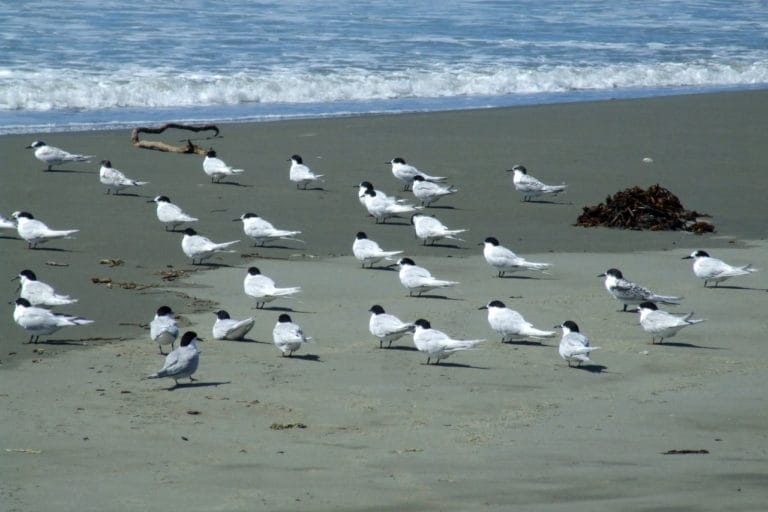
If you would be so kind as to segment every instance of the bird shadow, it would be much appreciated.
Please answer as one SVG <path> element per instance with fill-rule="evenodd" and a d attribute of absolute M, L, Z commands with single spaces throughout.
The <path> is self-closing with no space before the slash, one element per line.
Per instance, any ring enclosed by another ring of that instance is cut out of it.
<path fill-rule="evenodd" d="M 319 186 L 315 187 L 310 187 L 312 188 L 306 187 L 302 188 L 298 188 L 298 190 L 315 191 L 325 191 L 327 190 L 323 187 Z"/>
<path fill-rule="evenodd" d="M 571 366 L 571 368 L 597 374 L 602 373 L 607 370 L 607 367 L 603 365 L 593 364 L 584 364 L 577 366 Z"/>
<path fill-rule="evenodd" d="M 235 266 L 223 263 L 207 262 L 203 263 L 192 264 L 194 270 L 195 269 L 199 269 L 203 267 L 220 268 L 236 268 Z"/>
<path fill-rule="evenodd" d="M 435 209 L 449 209 L 453 210 L 457 209 L 456 207 L 449 205 L 428 205 L 424 207 L 426 208 Z"/>
<path fill-rule="evenodd" d="M 520 201 L 526 203 L 529 203 L 548 204 L 566 206 L 572 206 L 574 202 L 554 201 L 541 199 L 537 200 L 530 199 L 532 200 L 524 201 Z"/>
<path fill-rule="evenodd" d="M 469 250 L 465 247 L 462 247 L 456 244 L 438 243 L 432 243 L 428 244 L 421 244 L 427 247 L 433 247 L 446 248 L 460 250 Z"/>
<path fill-rule="evenodd" d="M 380 225 L 404 226 L 408 226 L 411 224 L 408 222 L 389 222 L 383 221 L 381 222 L 375 222 L 375 224 Z"/>
<path fill-rule="evenodd" d="M 186 383 L 178 383 L 171 387 L 165 389 L 168 391 L 173 391 L 182 388 L 187 388 L 210 387 L 218 387 L 218 386 L 231 383 L 231 381 L 211 381 L 207 382 L 197 381 Z"/>
<path fill-rule="evenodd" d="M 53 252 L 74 252 L 70 250 L 54 247 L 34 247 L 30 249 L 36 251 Z"/>
<path fill-rule="evenodd" d="M 63 346 L 67 345 L 78 346 L 86 346 L 87 344 L 84 340 L 80 339 L 48 339 L 44 340 L 39 340 L 33 343 L 28 341 L 27 344 L 37 345 L 41 344 L 52 345 L 59 345 Z"/>
<path fill-rule="evenodd" d="M 467 364 L 450 362 L 443 362 L 427 364 L 426 362 L 422 363 L 423 366 L 438 367 L 463 368 L 468 369 L 487 370 L 491 369 L 488 367 L 484 367 L 471 365 Z"/>
<path fill-rule="evenodd" d="M 510 279 L 531 280 L 539 280 L 546 279 L 541 277 L 536 276 L 532 276 L 520 275 L 511 274 L 507 275 L 497 276 L 497 278 L 502 279 Z"/>
<path fill-rule="evenodd" d="M 398 272 L 398 269 L 395 268 L 393 264 L 388 266 L 382 266 L 362 267 L 366 270 L 386 271 L 391 272 Z"/>
<path fill-rule="evenodd" d="M 231 186 L 242 187 L 251 188 L 254 186 L 252 185 L 248 185 L 232 181 L 216 181 L 218 182 L 213 182 L 213 184 L 226 185 Z"/>
<path fill-rule="evenodd" d="M 682 348 L 693 348 L 697 349 L 718 350 L 722 350 L 722 347 L 715 347 L 703 346 L 689 343 L 679 342 L 672 342 L 662 341 L 662 342 L 650 344 L 648 345 L 657 346 L 664 346 Z"/>
<path fill-rule="evenodd" d="M 385 346 L 381 347 L 381 350 L 404 351 L 417 351 L 416 347 L 405 345 L 395 345 L 391 346 Z"/>
<path fill-rule="evenodd" d="M 15 236 L 9 235 L 0 235 L 0 239 L 16 240 L 20 240 L 20 238 Z"/>
<path fill-rule="evenodd" d="M 97 174 L 97 171 L 86 170 L 64 169 L 50 169 L 52 170 L 43 169 L 44 172 L 55 173 L 76 173 L 93 174 Z"/>
<path fill-rule="evenodd" d="M 435 299 L 444 300 L 459 301 L 463 299 L 454 298 L 446 296 L 441 295 L 427 294 L 422 294 L 420 295 L 409 295 L 408 297 L 416 298 Z"/>
<path fill-rule="evenodd" d="M 247 338 L 243 337 L 243 338 L 231 340 L 220 340 L 223 341 L 230 341 L 238 343 L 246 343 L 265 344 L 273 344 L 270 342 L 262 341 L 250 338 Z"/>
<path fill-rule="evenodd" d="M 736 290 L 759 291 L 763 292 L 764 291 L 768 291 L 768 289 L 762 288 L 749 287 L 733 285 L 721 285 L 719 286 L 707 286 L 706 289 L 717 289 Z"/>
<path fill-rule="evenodd" d="M 271 249 L 292 250 L 297 250 L 297 248 L 295 247 L 288 246 L 282 245 L 264 244 L 260 245 L 258 244 L 254 244 L 253 247 L 258 248 Z"/>
<path fill-rule="evenodd" d="M 284 356 L 285 359 L 294 359 L 313 362 L 323 362 L 318 355 L 312 354 L 306 354 L 300 355 L 294 354 L 290 356 Z"/>
<path fill-rule="evenodd" d="M 545 343 L 539 341 L 529 340 L 511 340 L 509 341 L 502 341 L 502 344 L 506 345 L 521 346 L 528 346 L 547 347 L 552 346 Z"/>
<path fill-rule="evenodd" d="M 280 311 L 285 312 L 302 313 L 304 312 L 298 311 L 297 311 L 289 307 L 283 306 L 264 306 L 260 308 L 253 308 L 255 309 L 265 311 Z"/>
<path fill-rule="evenodd" d="M 149 198 L 150 196 L 129 192 L 120 192 L 122 193 L 104 194 L 106 195 L 110 195 L 114 197 L 138 197 Z"/>

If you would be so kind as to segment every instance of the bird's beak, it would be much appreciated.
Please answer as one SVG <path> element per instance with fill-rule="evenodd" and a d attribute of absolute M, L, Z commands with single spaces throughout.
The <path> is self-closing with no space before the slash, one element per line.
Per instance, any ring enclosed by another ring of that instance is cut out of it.
<path fill-rule="evenodd" d="M 680 259 L 684 260 L 689 259 L 693 259 L 693 257 L 689 255 L 687 256 L 686 256 Z"/>
<path fill-rule="evenodd" d="M 483 306 L 482 306 L 477 309 L 479 310 L 483 310 L 488 309 L 487 305 Z"/>
<path fill-rule="evenodd" d="M 237 219 L 232 219 L 233 222 L 241 221 L 243 219 L 239 218 L 235 218 Z"/>
<path fill-rule="evenodd" d="M 148 200 L 145 202 L 149 203 L 153 203 L 155 201 L 153 200 Z"/>
<path fill-rule="evenodd" d="M 598 274 L 597 277 L 604 277 L 607 275 L 604 273 L 600 273 L 602 274 Z"/>

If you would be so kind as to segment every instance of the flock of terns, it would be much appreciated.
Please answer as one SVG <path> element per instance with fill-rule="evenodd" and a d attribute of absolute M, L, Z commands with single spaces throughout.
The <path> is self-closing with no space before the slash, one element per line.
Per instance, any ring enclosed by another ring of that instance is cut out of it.
<path fill-rule="evenodd" d="M 398 157 L 390 160 L 393 175 L 404 184 L 403 191 L 411 190 L 419 205 L 386 194 L 366 181 L 359 183 L 359 202 L 378 223 L 393 217 L 409 215 L 417 237 L 426 245 L 441 239 L 464 241 L 457 237 L 466 229 L 449 229 L 433 216 L 425 215 L 422 210 L 444 197 L 457 193 L 458 188 L 444 184 L 446 177 L 428 175 Z M 84 325 L 94 322 L 83 317 L 52 312 L 49 308 L 76 303 L 77 299 L 56 292 L 52 286 L 38 280 L 33 271 L 26 269 L 18 273 L 19 297 L 15 302 L 14 321 L 30 334 L 29 342 L 37 342 L 40 336 L 49 335 L 63 327 Z M 679 304 L 680 297 L 657 294 L 625 278 L 620 270 L 613 268 L 602 274 L 607 291 L 623 304 L 625 312 L 628 305 L 636 305 L 642 328 L 652 336 L 652 343 L 660 343 L 685 327 L 703 322 L 689 314 L 673 314 L 659 309 L 657 304 Z M 433 360 L 435 364 L 455 353 L 476 347 L 484 339 L 458 340 L 434 328 L 424 318 L 408 323 L 386 312 L 381 305 L 370 307 L 369 331 L 379 340 L 380 348 L 410 333 L 417 349 L 427 354 L 427 365 Z M 150 335 L 166 358 L 163 368 L 149 377 L 192 380 L 199 363 L 196 332 L 185 332 L 175 350 L 174 345 L 180 333 L 171 307 L 161 306 L 150 323 Z M 487 309 L 489 326 L 505 342 L 554 336 L 556 332 L 538 329 L 499 300 L 492 300 L 480 309 Z M 31 250 L 52 239 L 70 238 L 78 229 L 53 230 L 25 210 L 12 213 L 13 220 L 0 217 L 0 228 L 15 229 Z M 496 237 L 487 237 L 482 244 L 485 261 L 502 277 L 508 272 L 531 271 L 546 273 L 551 264 L 529 261 L 500 244 Z M 750 265 L 732 266 L 699 249 L 683 259 L 693 259 L 693 273 L 707 285 L 758 271 Z M 437 278 L 409 257 L 400 257 L 396 262 L 400 282 L 412 296 L 458 284 L 454 281 Z M 300 286 L 280 287 L 253 265 L 248 270 L 243 282 L 244 293 L 256 301 L 256 308 L 263 308 L 266 303 L 301 292 Z M 556 326 L 563 330 L 558 353 L 569 365 L 590 362 L 589 354 L 596 349 L 574 321 L 568 320 Z M 302 242 L 297 236 L 301 231 L 279 229 L 254 213 L 246 213 L 232 221 L 242 222 L 244 233 L 259 246 L 275 240 Z M 239 240 L 216 243 L 187 226 L 181 243 L 182 251 L 196 265 L 221 252 L 231 252 Z M 273 342 L 284 356 L 290 356 L 311 340 L 288 314 L 282 313 L 273 329 Z M 525 202 L 542 195 L 555 195 L 564 191 L 568 185 L 547 185 L 527 173 L 525 166 L 517 165 L 511 169 L 514 186 Z M 392 262 L 402 251 L 384 250 L 363 232 L 358 232 L 352 245 L 353 253 L 363 267 L 372 267 L 382 261 Z M 254 327 L 255 318 L 234 319 L 224 310 L 218 310 L 212 331 L 215 339 L 241 339 Z M 168 229 L 175 231 L 178 227 L 199 220 L 185 212 L 165 195 L 155 196 L 157 219 Z M 28 148 L 51 169 L 65 163 L 90 161 L 94 156 L 70 153 L 36 140 Z M 148 184 L 128 177 L 103 159 L 98 175 L 108 194 L 118 194 L 123 190 Z M 300 190 L 323 180 L 324 175 L 313 172 L 297 154 L 290 158 L 289 178 Z M 243 170 L 230 167 L 210 149 L 203 160 L 203 171 L 214 183 L 241 174 Z M 170 345 L 169 354 L 162 350 Z"/>

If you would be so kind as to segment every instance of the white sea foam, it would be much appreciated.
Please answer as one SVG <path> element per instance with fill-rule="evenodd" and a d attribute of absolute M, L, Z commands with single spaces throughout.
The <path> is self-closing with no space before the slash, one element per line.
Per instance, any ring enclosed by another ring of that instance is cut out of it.
<path fill-rule="evenodd" d="M 0 70 L 0 111 L 99 110 L 121 108 L 175 108 L 232 105 L 251 103 L 308 103 L 420 98 L 445 98 L 467 96 L 491 96 L 641 88 L 728 86 L 768 84 L 768 62 L 741 63 L 737 65 L 702 63 L 623 64 L 573 66 L 505 67 L 473 69 L 469 67 L 409 70 L 383 73 L 351 68 L 324 73 L 278 71 L 251 73 L 179 73 L 171 70 L 141 69 L 103 74 L 69 72 L 65 77 L 57 70 L 43 70 L 31 72 Z"/>
<path fill-rule="evenodd" d="M 715 2 L 709 1 L 643 2 L 615 0 L 608 9 L 602 1 L 520 0 L 516 2 L 445 0 L 437 10 L 432 2 L 397 0 L 382 2 L 292 0 L 285 2 L 237 0 L 214 2 L 191 0 L 180 10 L 177 2 L 97 0 L 70 2 L 38 0 L 34 2 L 0 2 L 0 134 L 40 128 L 55 130 L 180 119 L 225 120 L 477 107 L 590 98 L 667 94 L 688 90 L 765 87 L 768 82 L 768 49 L 764 43 L 768 12 L 760 2 Z"/>

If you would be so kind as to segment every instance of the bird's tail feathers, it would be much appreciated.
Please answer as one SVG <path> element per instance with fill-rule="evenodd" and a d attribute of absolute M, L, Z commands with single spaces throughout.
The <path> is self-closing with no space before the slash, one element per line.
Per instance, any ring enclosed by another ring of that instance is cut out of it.
<path fill-rule="evenodd" d="M 69 238 L 75 233 L 79 232 L 79 229 L 72 230 L 52 230 L 45 234 L 49 238 Z"/>
<path fill-rule="evenodd" d="M 530 326 L 521 330 L 520 334 L 524 336 L 543 337 L 553 337 L 556 333 L 553 331 L 544 331 Z"/>
<path fill-rule="evenodd" d="M 381 253 L 384 255 L 384 259 L 388 261 L 393 261 L 392 256 L 394 256 L 403 253 L 402 249 L 397 251 L 385 251 Z"/>
<path fill-rule="evenodd" d="M 544 193 L 555 194 L 565 191 L 566 187 L 568 186 L 564 184 L 562 185 L 546 185 L 543 190 Z"/>
<path fill-rule="evenodd" d="M 292 295 L 301 292 L 301 286 L 296 287 L 276 288 L 272 293 L 272 295 L 277 296 L 281 296 Z"/>
<path fill-rule="evenodd" d="M 652 301 L 657 302 L 661 302 L 667 304 L 675 305 L 679 305 L 679 301 L 683 299 L 683 297 L 669 296 L 654 295 Z"/>
<path fill-rule="evenodd" d="M 706 319 L 693 319 L 694 312 L 691 312 L 686 315 L 682 319 L 690 325 L 691 325 L 699 323 L 706 321 Z"/>
<path fill-rule="evenodd" d="M 215 250 L 219 251 L 224 252 L 223 250 L 228 248 L 240 242 L 240 240 L 234 240 L 236 241 L 232 241 L 216 244 Z M 233 250 L 229 250 L 231 251 L 225 251 L 228 252 L 236 252 Z"/>

